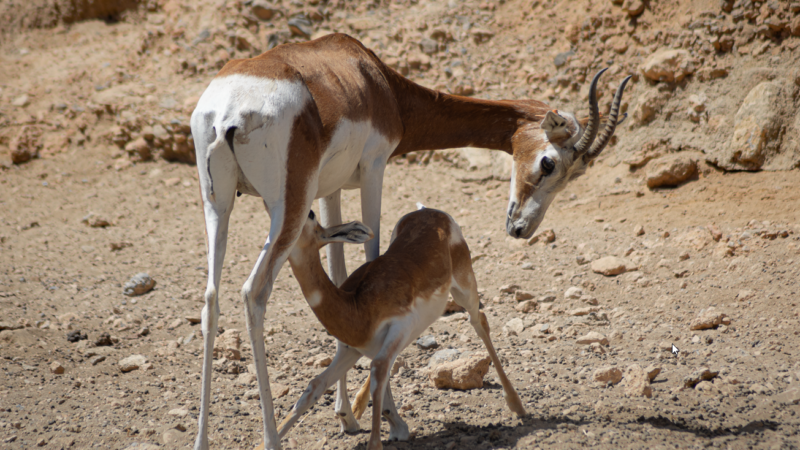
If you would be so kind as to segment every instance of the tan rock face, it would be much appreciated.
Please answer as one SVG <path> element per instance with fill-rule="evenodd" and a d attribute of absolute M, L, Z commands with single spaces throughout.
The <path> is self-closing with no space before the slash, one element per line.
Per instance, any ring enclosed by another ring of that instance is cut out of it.
<path fill-rule="evenodd" d="M 599 273 L 606 276 L 615 276 L 630 270 L 635 270 L 635 265 L 625 259 L 612 256 L 607 256 L 591 262 L 591 268 L 595 273 Z"/>
<path fill-rule="evenodd" d="M 602 345 L 609 345 L 609 341 L 605 336 L 600 333 L 592 331 L 577 339 L 576 343 L 584 345 L 589 345 L 594 343 L 598 343 Z"/>
<path fill-rule="evenodd" d="M 679 153 L 661 157 L 652 161 L 647 165 L 646 180 L 648 188 L 655 188 L 665 186 L 677 186 L 697 175 L 697 160 L 688 155 Z"/>
<path fill-rule="evenodd" d="M 647 372 L 638 365 L 634 364 L 627 368 L 625 374 L 625 394 L 629 396 L 640 397 L 652 397 L 652 390 L 650 386 L 650 380 Z"/>
<path fill-rule="evenodd" d="M 233 361 L 238 361 L 241 357 L 241 331 L 233 329 L 228 329 L 220 336 L 215 341 L 213 353 L 215 360 L 221 357 Z"/>
<path fill-rule="evenodd" d="M 641 73 L 647 78 L 654 81 L 679 82 L 688 75 L 694 73 L 697 69 L 698 64 L 686 50 L 663 50 L 655 53 L 648 58 L 640 67 Z"/>
<path fill-rule="evenodd" d="M 593 375 L 593 380 L 597 382 L 606 383 L 610 382 L 613 384 L 619 383 L 622 379 L 622 371 L 615 367 L 611 366 L 607 366 L 596 369 Z"/>
<path fill-rule="evenodd" d="M 775 81 L 761 83 L 751 90 L 740 107 L 735 117 L 735 123 L 730 146 L 726 153 L 720 157 L 716 164 L 730 170 L 758 170 L 763 166 L 768 157 L 779 150 L 779 135 L 781 127 L 781 99 L 784 94 L 784 88 L 781 83 Z"/>
<path fill-rule="evenodd" d="M 730 325 L 730 320 L 726 314 L 717 310 L 713 307 L 709 307 L 691 321 L 690 328 L 692 330 L 701 330 L 715 328 L 721 324 Z"/>
<path fill-rule="evenodd" d="M 429 379 L 436 388 L 441 389 L 456 389 L 465 390 L 483 387 L 483 378 L 488 372 L 491 361 L 488 355 L 486 356 L 475 356 L 442 364 L 432 369 L 429 373 Z"/>
<path fill-rule="evenodd" d="M 26 162 L 39 156 L 39 152 L 42 148 L 41 137 L 41 129 L 31 126 L 23 126 L 18 134 L 11 143 L 11 159 L 13 164 L 21 164 Z"/>

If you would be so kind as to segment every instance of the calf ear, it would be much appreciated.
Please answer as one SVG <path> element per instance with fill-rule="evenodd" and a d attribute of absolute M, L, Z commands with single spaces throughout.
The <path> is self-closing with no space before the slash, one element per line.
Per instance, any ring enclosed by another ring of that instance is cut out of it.
<path fill-rule="evenodd" d="M 567 126 L 567 120 L 556 113 L 552 111 L 548 111 L 540 126 L 545 132 L 549 141 L 553 142 L 556 141 L 561 141 L 569 137 L 569 132 Z"/>
<path fill-rule="evenodd" d="M 338 242 L 345 243 L 352 243 L 357 244 L 366 242 L 373 238 L 373 233 L 370 228 L 360 222 L 357 221 L 341 225 L 329 227 L 323 232 L 322 239 L 324 243 Z"/>

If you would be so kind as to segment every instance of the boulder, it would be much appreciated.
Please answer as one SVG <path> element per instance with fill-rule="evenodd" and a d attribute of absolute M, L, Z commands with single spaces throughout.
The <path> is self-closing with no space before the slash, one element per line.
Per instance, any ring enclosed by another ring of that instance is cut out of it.
<path fill-rule="evenodd" d="M 689 52 L 685 50 L 677 50 L 676 49 L 659 51 L 651 55 L 639 68 L 642 74 L 647 78 L 653 81 L 679 82 L 688 75 L 694 73 L 697 69 L 698 64 L 691 56 Z"/>
<path fill-rule="evenodd" d="M 598 332 L 592 331 L 583 336 L 577 339 L 577 344 L 585 345 L 589 345 L 593 343 L 598 343 L 602 345 L 609 345 L 609 341 L 605 336 Z"/>
<path fill-rule="evenodd" d="M 794 164 L 800 163 L 800 148 L 790 145 L 791 139 L 787 139 L 787 149 L 781 149 L 781 133 L 784 126 L 784 112 L 786 108 L 786 97 L 792 96 L 790 90 L 779 80 L 763 82 L 757 85 L 748 93 L 734 118 L 733 134 L 729 145 L 723 146 L 707 158 L 710 162 L 726 170 L 759 170 L 763 168 L 774 170 L 790 170 Z"/>
<path fill-rule="evenodd" d="M 615 367 L 611 366 L 607 366 L 596 369 L 593 375 L 593 381 L 598 382 L 605 384 L 610 383 L 615 384 L 619 383 L 622 379 L 622 374 L 621 370 Z"/>
<path fill-rule="evenodd" d="M 652 397 L 652 390 L 650 386 L 650 381 L 647 372 L 635 363 L 627 368 L 625 374 L 625 386 L 624 391 L 626 395 L 636 397 Z"/>
<path fill-rule="evenodd" d="M 229 329 L 216 339 L 213 351 L 213 358 L 218 359 L 222 357 L 232 361 L 239 361 L 241 358 L 241 331 L 233 329 Z"/>
<path fill-rule="evenodd" d="M 697 160 L 691 156 L 683 153 L 677 153 L 663 156 L 652 161 L 648 164 L 645 178 L 647 185 L 650 189 L 666 186 L 677 186 L 694 177 L 697 173 Z"/>
<path fill-rule="evenodd" d="M 17 135 L 11 142 L 11 160 L 13 164 L 21 164 L 35 158 L 39 158 L 39 152 L 43 146 L 41 139 L 42 132 L 38 127 L 26 125 L 22 127 Z"/>
<path fill-rule="evenodd" d="M 636 266 L 629 261 L 622 258 L 611 256 L 608 256 L 592 261 L 591 266 L 592 271 L 607 276 L 614 276 L 631 270 L 635 270 Z"/>
<path fill-rule="evenodd" d="M 119 367 L 122 372 L 129 372 L 137 369 L 144 365 L 147 361 L 146 357 L 142 355 L 133 355 L 119 361 Z"/>
<path fill-rule="evenodd" d="M 706 309 L 701 311 L 696 318 L 691 321 L 690 328 L 692 330 L 701 330 L 715 328 L 722 324 L 726 325 L 730 325 L 730 320 L 726 314 L 719 311 L 712 307 Z"/>
<path fill-rule="evenodd" d="M 483 378 L 488 372 L 491 361 L 488 355 L 484 356 L 474 356 L 464 359 L 460 359 L 442 364 L 432 369 L 429 373 L 429 379 L 436 388 L 441 389 L 456 389 L 465 390 L 483 387 Z"/>
<path fill-rule="evenodd" d="M 707 381 L 711 380 L 717 376 L 719 372 L 714 372 L 710 371 L 707 367 L 701 367 L 688 376 L 684 377 L 683 381 L 685 387 L 689 388 L 693 388 L 702 381 Z"/>
<path fill-rule="evenodd" d="M 123 294 L 130 296 L 137 296 L 142 295 L 152 290 L 156 283 L 157 282 L 146 273 L 138 273 L 127 282 L 123 287 Z"/>

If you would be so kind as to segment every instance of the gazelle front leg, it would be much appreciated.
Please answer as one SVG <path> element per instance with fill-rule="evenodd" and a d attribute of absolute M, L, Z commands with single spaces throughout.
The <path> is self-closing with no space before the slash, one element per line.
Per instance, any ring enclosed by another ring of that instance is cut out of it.
<path fill-rule="evenodd" d="M 345 371 L 341 378 L 337 381 L 335 412 L 341 423 L 341 432 L 346 433 L 354 433 L 360 431 L 360 426 L 352 411 L 347 392 L 347 372 Z M 343 243 L 329 243 L 326 247 L 328 266 L 328 272 L 334 284 L 339 287 L 347 277 L 346 265 L 344 256 Z M 321 224 L 326 228 L 342 224 L 341 207 L 341 189 L 320 200 Z M 342 350 L 342 343 L 337 340 L 337 356 Z"/>
<path fill-rule="evenodd" d="M 312 406 L 313 406 L 327 388 L 329 387 L 351 368 L 361 355 L 358 351 L 340 342 L 335 357 L 329 366 L 319 375 L 311 381 L 301 396 L 297 401 L 290 412 L 280 425 L 279 430 L 279 437 L 283 438 L 302 415 Z"/>
<path fill-rule="evenodd" d="M 382 160 L 377 160 L 365 163 L 361 168 L 361 187 L 360 191 L 361 195 L 362 222 L 370 228 L 374 234 L 375 238 L 364 243 L 367 263 L 372 261 L 378 257 L 380 252 L 380 223 L 381 207 L 382 185 L 386 161 Z"/>
<path fill-rule="evenodd" d="M 274 409 L 267 368 L 263 330 L 266 305 L 271 293 L 274 282 L 282 266 L 286 261 L 299 235 L 314 197 L 308 196 L 303 205 L 292 205 L 289 209 L 285 203 L 278 202 L 271 204 L 265 203 L 271 218 L 271 226 L 268 239 L 258 258 L 253 270 L 242 288 L 242 297 L 245 304 L 246 322 L 252 349 L 259 389 L 264 431 L 264 449 L 269 450 L 280 450 L 281 446 L 274 417 Z"/>

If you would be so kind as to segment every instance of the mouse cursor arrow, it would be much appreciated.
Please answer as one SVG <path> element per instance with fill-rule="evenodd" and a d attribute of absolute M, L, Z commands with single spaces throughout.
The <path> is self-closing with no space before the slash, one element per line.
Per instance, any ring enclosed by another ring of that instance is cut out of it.
<path fill-rule="evenodd" d="M 679 350 L 673 343 L 672 346 L 671 352 L 676 356 L 678 355 L 679 351 Z"/>

